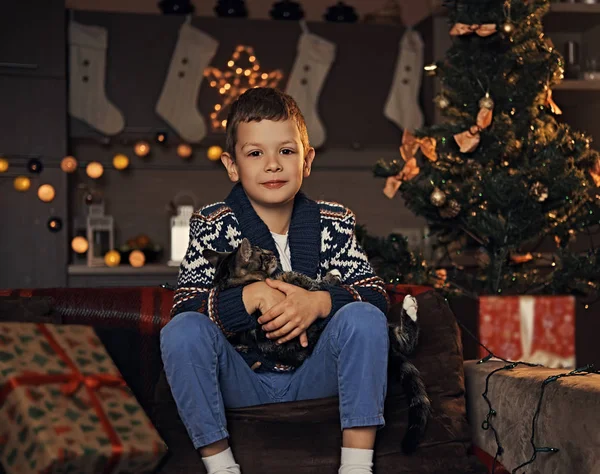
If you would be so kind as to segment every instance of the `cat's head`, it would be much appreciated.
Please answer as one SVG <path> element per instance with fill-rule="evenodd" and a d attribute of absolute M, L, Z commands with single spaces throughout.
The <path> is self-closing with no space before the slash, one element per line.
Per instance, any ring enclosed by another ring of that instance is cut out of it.
<path fill-rule="evenodd" d="M 262 281 L 269 277 L 277 270 L 278 264 L 277 258 L 274 253 L 256 246 L 252 246 L 249 240 L 244 238 L 238 248 L 232 252 L 218 252 L 208 249 L 203 250 L 203 255 L 216 269 L 215 282 L 220 282 L 225 283 L 225 279 L 229 286 L 236 286 L 255 281 Z"/>

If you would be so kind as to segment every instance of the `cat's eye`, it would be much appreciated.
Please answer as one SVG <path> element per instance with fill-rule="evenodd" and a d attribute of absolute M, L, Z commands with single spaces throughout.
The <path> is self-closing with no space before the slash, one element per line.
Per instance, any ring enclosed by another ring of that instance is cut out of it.
<path fill-rule="evenodd" d="M 255 151 L 253 151 L 248 154 L 248 156 L 253 157 L 259 157 L 261 154 L 261 152 L 257 150 Z"/>

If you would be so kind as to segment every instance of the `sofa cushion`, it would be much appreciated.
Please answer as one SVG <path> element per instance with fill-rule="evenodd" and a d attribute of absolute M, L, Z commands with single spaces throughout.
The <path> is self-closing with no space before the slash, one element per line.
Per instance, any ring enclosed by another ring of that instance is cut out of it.
<path fill-rule="evenodd" d="M 454 317 L 443 297 L 431 290 L 417 296 L 421 329 L 421 341 L 414 359 L 415 365 L 421 370 L 432 401 L 433 413 L 425 438 L 417 452 L 411 456 L 402 455 L 400 444 L 407 427 L 407 404 L 401 389 L 391 375 L 385 410 L 386 425 L 378 434 L 375 451 L 375 468 L 377 473 L 432 473 L 457 474 L 484 473 L 485 469 L 474 456 L 469 455 L 470 433 L 466 417 L 462 352 L 459 331 Z M 335 474 L 339 465 L 341 438 L 337 398 L 274 404 L 229 410 L 227 414 L 230 442 L 236 458 L 246 474 L 280 474 L 288 471 L 297 474 Z M 158 382 L 152 420 L 171 450 L 170 457 L 161 470 L 162 473 L 204 472 L 202 464 L 190 441 L 179 418 L 163 373 Z M 389 318 L 398 317 L 399 304 L 390 309 Z"/>

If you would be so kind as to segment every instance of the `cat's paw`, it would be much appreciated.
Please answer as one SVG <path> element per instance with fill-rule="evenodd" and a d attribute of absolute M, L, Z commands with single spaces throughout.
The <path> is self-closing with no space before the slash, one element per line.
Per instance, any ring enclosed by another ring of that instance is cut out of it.
<path fill-rule="evenodd" d="M 332 285 L 340 285 L 341 283 L 341 273 L 338 269 L 334 269 L 329 271 L 328 271 L 323 280 L 324 283 Z"/>
<path fill-rule="evenodd" d="M 417 319 L 418 306 L 416 298 L 410 295 L 406 295 L 403 302 L 403 309 L 408 315 L 415 323 Z"/>

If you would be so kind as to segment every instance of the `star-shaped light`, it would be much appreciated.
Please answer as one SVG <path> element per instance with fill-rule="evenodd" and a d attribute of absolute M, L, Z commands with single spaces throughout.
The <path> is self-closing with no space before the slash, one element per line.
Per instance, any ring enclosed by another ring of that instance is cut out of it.
<path fill-rule="evenodd" d="M 249 88 L 262 87 L 276 87 L 284 75 L 280 70 L 269 72 L 261 72 L 260 64 L 254 53 L 254 49 L 250 46 L 238 45 L 227 65 L 227 69 L 222 71 L 217 68 L 209 67 L 203 72 L 212 88 L 216 88 L 223 97 L 220 103 L 215 104 L 214 109 L 210 116 L 213 130 L 224 130 L 226 126 L 227 107 Z"/>

